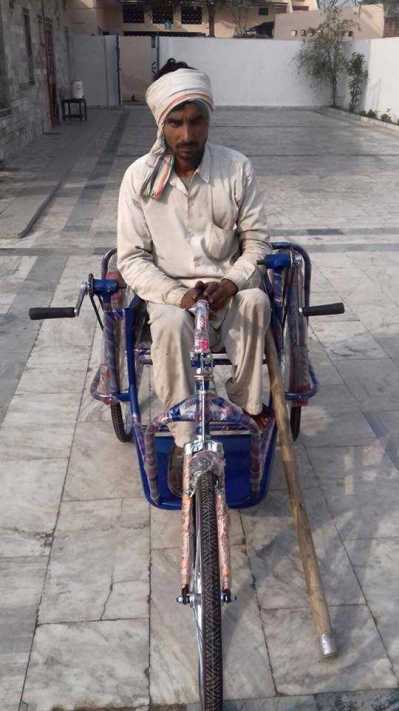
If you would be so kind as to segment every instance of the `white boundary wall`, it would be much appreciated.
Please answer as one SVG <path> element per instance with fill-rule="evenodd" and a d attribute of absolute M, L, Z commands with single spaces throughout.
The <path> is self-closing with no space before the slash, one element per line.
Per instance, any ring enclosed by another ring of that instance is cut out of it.
<path fill-rule="evenodd" d="M 399 120 L 399 38 L 385 38 L 383 39 L 374 39 L 369 42 L 369 62 L 368 69 L 369 75 L 364 100 L 364 107 L 366 111 L 370 109 L 376 110 L 380 114 L 385 112 L 389 108 L 395 122 Z"/>
<path fill-rule="evenodd" d="M 292 107 L 329 105 L 329 91 L 324 88 L 312 88 L 306 78 L 297 72 L 295 56 L 301 46 L 301 41 L 257 40 L 160 37 L 160 67 L 170 58 L 185 61 L 190 65 L 208 73 L 211 79 L 216 104 L 220 106 L 283 106 Z"/>
<path fill-rule="evenodd" d="M 399 38 L 382 38 L 384 39 L 360 40 L 348 44 L 347 51 L 348 59 L 352 52 L 359 52 L 365 56 L 368 73 L 368 77 L 359 108 L 366 111 L 372 109 L 380 115 L 390 109 L 392 118 L 396 123 L 399 119 Z M 339 86 L 339 105 L 348 109 L 350 100 L 349 83 L 348 79 Z"/>
<path fill-rule="evenodd" d="M 108 107 L 119 105 L 118 90 L 117 65 L 117 39 L 116 35 L 104 36 L 93 36 L 82 34 L 70 34 L 70 51 L 71 64 L 70 71 L 71 80 L 83 80 L 85 97 L 89 106 Z"/>

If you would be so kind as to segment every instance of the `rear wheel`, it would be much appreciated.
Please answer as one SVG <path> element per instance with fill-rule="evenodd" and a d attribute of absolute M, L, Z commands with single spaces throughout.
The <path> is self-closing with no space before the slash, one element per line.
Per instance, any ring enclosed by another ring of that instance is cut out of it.
<path fill-rule="evenodd" d="M 202 711 L 221 711 L 223 704 L 223 682 L 221 604 L 217 525 L 215 502 L 215 486 L 216 480 L 213 472 L 206 472 L 199 477 L 195 497 L 195 548 L 192 591 L 192 603 L 198 643 L 199 663 L 199 688 Z"/>
<path fill-rule="evenodd" d="M 111 404 L 111 415 L 113 427 L 117 438 L 122 442 L 129 442 L 132 438 L 132 421 L 129 404 L 128 402 L 118 403 L 120 402 Z"/>
<path fill-rule="evenodd" d="M 301 413 L 302 409 L 301 406 L 294 406 L 291 408 L 290 419 L 290 425 L 292 437 L 295 442 L 298 437 L 300 432 L 301 422 Z"/>
<path fill-rule="evenodd" d="M 304 291 L 302 269 L 297 265 L 294 270 L 289 292 L 289 299 L 283 337 L 282 369 L 285 388 L 286 392 L 300 393 L 308 379 L 307 344 L 306 338 L 307 328 L 306 318 L 302 315 L 301 310 L 304 304 Z M 301 422 L 301 406 L 293 404 L 290 409 L 290 421 L 291 433 L 294 441 L 299 437 Z"/>
<path fill-rule="evenodd" d="M 111 404 L 111 415 L 113 427 L 117 438 L 123 443 L 132 441 L 133 426 L 129 400 L 122 402 L 116 402 Z M 126 357 L 124 350 L 117 355 L 117 371 L 119 388 L 121 392 L 127 392 L 129 387 Z M 115 326 L 121 328 L 119 321 Z"/>

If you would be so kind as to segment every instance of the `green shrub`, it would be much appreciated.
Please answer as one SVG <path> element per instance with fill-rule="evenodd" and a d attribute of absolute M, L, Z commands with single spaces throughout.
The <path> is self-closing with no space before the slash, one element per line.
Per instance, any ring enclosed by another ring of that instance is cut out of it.
<path fill-rule="evenodd" d="M 359 104 L 363 89 L 364 83 L 368 77 L 368 73 L 365 67 L 366 63 L 366 59 L 361 53 L 353 52 L 350 59 L 347 64 L 347 71 L 350 78 L 349 86 L 351 99 L 350 97 L 349 111 L 354 112 Z"/>
<path fill-rule="evenodd" d="M 386 112 L 381 115 L 380 119 L 385 122 L 390 123 L 392 123 L 392 118 L 390 114 L 391 109 L 387 108 Z"/>
<path fill-rule="evenodd" d="M 378 118 L 378 116 L 377 112 L 371 109 L 366 114 L 368 118 L 374 119 Z"/>

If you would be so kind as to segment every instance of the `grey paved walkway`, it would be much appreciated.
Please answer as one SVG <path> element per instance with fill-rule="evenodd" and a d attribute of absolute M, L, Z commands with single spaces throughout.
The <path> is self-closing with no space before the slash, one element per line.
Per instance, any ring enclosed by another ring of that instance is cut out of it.
<path fill-rule="evenodd" d="M 262 185 L 273 235 L 296 239 L 309 248 L 314 265 L 313 302 L 344 300 L 348 311 L 343 318 L 313 320 L 310 341 L 314 364 L 323 386 L 305 414 L 298 448 L 302 479 L 340 651 L 337 661 L 319 662 L 278 459 L 269 496 L 259 507 L 232 515 L 232 554 L 237 602 L 225 613 L 226 708 L 262 711 L 398 710 L 399 706 L 399 583 L 399 297 L 395 289 L 399 274 L 399 136 L 374 130 L 308 111 L 220 110 L 216 113 L 211 138 L 241 149 L 252 157 Z M 195 652 L 190 614 L 173 602 L 178 588 L 179 515 L 148 508 L 141 495 L 133 449 L 114 440 L 107 409 L 91 400 L 88 391 L 102 342 L 87 304 L 79 321 L 32 324 L 25 317 L 29 305 L 69 305 L 74 303 L 80 279 L 98 268 L 100 252 L 114 244 L 115 210 L 120 179 L 127 165 L 150 144 L 154 129 L 144 108 L 126 112 L 92 112 L 92 130 L 68 166 L 68 174 L 30 236 L 19 240 L 0 240 L 1 460 L 0 536 L 0 711 L 46 711 L 88 709 L 144 709 L 197 703 Z M 151 385 L 149 372 L 144 382 L 149 417 Z"/>

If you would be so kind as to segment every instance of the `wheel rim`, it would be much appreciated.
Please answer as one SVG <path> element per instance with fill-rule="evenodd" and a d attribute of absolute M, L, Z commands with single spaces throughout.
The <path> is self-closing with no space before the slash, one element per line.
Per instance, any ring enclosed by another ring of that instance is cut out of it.
<path fill-rule="evenodd" d="M 129 401 L 120 401 L 121 413 L 123 421 L 124 428 L 127 435 L 131 434 L 132 430 L 132 418 Z M 120 388 L 122 392 L 129 391 L 129 385 L 128 372 L 126 360 L 125 355 L 119 365 Z"/>
<path fill-rule="evenodd" d="M 202 613 L 202 583 L 201 574 L 202 570 L 201 563 L 201 549 L 199 531 L 198 529 L 195 534 L 195 549 L 194 562 L 192 572 L 192 578 L 193 584 L 191 600 L 191 605 L 193 612 L 196 635 L 197 639 L 198 655 L 198 666 L 199 692 L 201 707 L 203 707 L 203 636 Z M 198 510 L 196 510 L 196 519 L 198 522 Z"/>
<path fill-rule="evenodd" d="M 127 434 L 130 434 L 132 430 L 132 417 L 130 409 L 130 403 L 126 402 L 122 402 L 121 405 L 122 416 L 124 424 L 124 428 Z"/>

